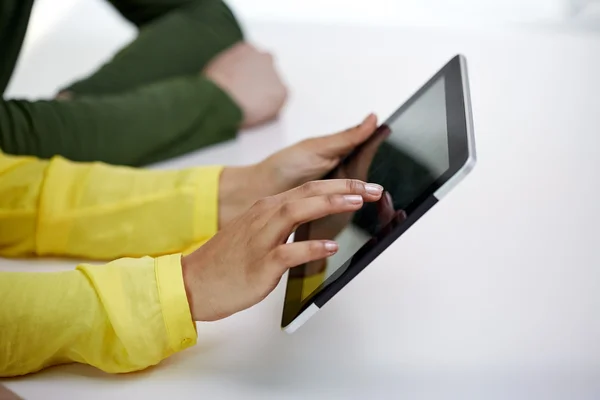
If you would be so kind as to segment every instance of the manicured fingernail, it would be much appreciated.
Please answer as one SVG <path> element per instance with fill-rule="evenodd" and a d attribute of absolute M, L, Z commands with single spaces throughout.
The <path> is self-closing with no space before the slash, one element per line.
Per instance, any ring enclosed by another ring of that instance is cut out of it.
<path fill-rule="evenodd" d="M 327 251 L 330 252 L 336 252 L 338 249 L 338 244 L 334 242 L 325 242 L 324 246 Z"/>
<path fill-rule="evenodd" d="M 386 201 L 387 201 L 389 205 L 393 207 L 393 200 L 390 194 L 386 190 L 385 195 Z"/>
<path fill-rule="evenodd" d="M 383 189 L 384 188 L 380 185 L 372 183 L 368 183 L 366 184 L 365 185 L 365 189 L 368 194 L 375 195 L 379 195 L 382 193 Z"/>
<path fill-rule="evenodd" d="M 346 202 L 354 205 L 361 204 L 362 204 L 363 200 L 362 196 L 358 195 L 345 195 L 344 198 Z"/>

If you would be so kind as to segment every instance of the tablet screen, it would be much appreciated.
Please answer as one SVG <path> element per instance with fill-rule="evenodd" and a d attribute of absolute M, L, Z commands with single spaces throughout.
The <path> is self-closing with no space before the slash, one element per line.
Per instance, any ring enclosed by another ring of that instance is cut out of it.
<path fill-rule="evenodd" d="M 377 203 L 368 203 L 358 212 L 329 216 L 302 226 L 297 229 L 295 240 L 332 239 L 338 243 L 339 251 L 328 259 L 309 263 L 292 269 L 289 274 L 283 325 L 294 319 L 297 312 L 308 299 L 341 276 L 347 268 L 351 268 L 353 257 L 360 257 L 361 248 L 399 224 L 413 211 L 416 202 L 430 191 L 435 182 L 450 169 L 450 159 L 445 76 L 440 75 L 385 122 L 370 139 L 345 160 L 326 178 L 351 178 L 381 184 L 386 192 Z"/>

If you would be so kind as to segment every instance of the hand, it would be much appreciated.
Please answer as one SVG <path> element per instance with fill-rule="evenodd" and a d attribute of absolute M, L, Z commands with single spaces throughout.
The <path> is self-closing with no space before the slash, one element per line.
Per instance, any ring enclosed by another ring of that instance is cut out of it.
<path fill-rule="evenodd" d="M 20 400 L 21 398 L 4 386 L 0 384 L 0 400 Z"/>
<path fill-rule="evenodd" d="M 214 82 L 234 100 L 244 113 L 242 127 L 252 127 L 263 123 L 275 118 L 283 106 L 287 96 L 287 91 L 275 68 L 273 58 L 270 54 L 258 51 L 255 47 L 246 43 L 239 43 L 217 55 L 204 70 L 203 74 Z"/>
<path fill-rule="evenodd" d="M 373 135 L 377 127 L 377 118 L 371 113 L 358 126 L 330 135 L 307 139 L 273 154 L 258 165 L 259 174 L 264 176 L 263 182 L 268 182 L 268 187 L 265 187 L 265 191 L 271 191 L 277 193 L 287 190 L 312 180 L 320 179 L 336 167 L 340 162 L 344 158 Z M 368 169 L 370 162 L 366 163 Z"/>
<path fill-rule="evenodd" d="M 311 240 L 324 240 L 328 239 L 333 240 L 350 221 L 355 212 L 348 212 L 328 216 L 328 217 L 312 222 L 309 227 L 310 231 L 308 233 Z M 395 210 L 392 198 L 388 191 L 384 191 L 380 199 L 375 204 L 377 211 L 377 216 L 381 230 L 379 234 L 387 235 L 396 226 L 406 220 L 408 214 L 403 210 Z M 302 276 L 296 279 L 304 280 L 305 278 L 314 276 L 325 272 L 327 268 L 327 259 L 320 259 L 305 264 Z M 377 238 L 373 237 L 370 242 L 376 242 Z M 293 279 L 292 274 L 289 279 Z"/>
<path fill-rule="evenodd" d="M 342 159 L 373 135 L 377 126 L 377 118 L 373 115 L 369 115 L 360 125 L 335 134 L 305 140 L 282 150 L 274 154 L 258 164 L 244 167 L 231 167 L 225 168 L 221 176 L 219 190 L 219 227 L 223 227 L 230 221 L 246 210 L 256 201 L 261 198 L 274 195 L 291 189 L 313 180 L 320 179 L 338 165 Z M 370 161 L 363 160 L 362 164 L 368 168 Z"/>
<path fill-rule="evenodd" d="M 368 172 L 375 156 L 381 144 L 389 135 L 391 131 L 388 126 L 383 126 L 377 130 L 373 139 L 366 143 L 350 161 L 338 167 L 333 177 L 335 179 L 356 179 L 366 181 L 368 176 Z M 334 240 L 339 233 L 348 225 L 354 216 L 354 212 L 332 215 L 314 222 L 310 227 L 310 237 L 316 239 L 327 239 Z M 386 197 L 377 202 L 378 207 L 385 203 Z M 390 201 L 391 211 L 394 211 L 390 196 Z M 384 210 L 389 212 L 389 206 Z M 386 193 L 389 198 L 389 193 Z"/>
<path fill-rule="evenodd" d="M 287 269 L 315 260 L 326 258 L 337 251 L 337 245 L 334 241 L 316 240 L 285 244 L 288 238 L 298 225 L 333 214 L 358 210 L 364 203 L 380 200 L 382 190 L 380 186 L 353 180 L 328 180 L 311 182 L 289 191 L 261 200 L 219 232 L 199 249 L 182 259 L 183 277 L 193 319 L 197 321 L 214 321 L 251 307 L 265 298 L 276 286 Z"/>
<path fill-rule="evenodd" d="M 385 125 L 383 125 L 373 133 L 373 139 L 360 148 L 360 151 L 351 160 L 340 167 L 336 172 L 335 178 L 339 179 L 353 177 L 356 179 L 363 180 L 367 179 L 368 173 L 374 158 L 380 146 L 386 138 L 390 135 L 391 131 L 389 127 Z"/>
<path fill-rule="evenodd" d="M 72 100 L 73 98 L 74 97 L 72 92 L 68 91 L 61 91 L 55 96 L 55 100 Z"/>

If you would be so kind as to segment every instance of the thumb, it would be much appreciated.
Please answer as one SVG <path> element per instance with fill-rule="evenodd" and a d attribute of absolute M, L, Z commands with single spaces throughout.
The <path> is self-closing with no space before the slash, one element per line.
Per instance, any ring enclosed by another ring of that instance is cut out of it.
<path fill-rule="evenodd" d="M 376 129 L 376 136 L 361 148 L 360 152 L 358 156 L 354 161 L 359 163 L 359 165 L 366 169 L 364 172 L 365 174 L 370 167 L 373 161 L 374 157 L 378 150 L 381 145 L 391 132 L 390 128 L 386 125 L 382 125 L 380 128 Z"/>
<path fill-rule="evenodd" d="M 375 131 L 377 127 L 377 117 L 373 114 L 369 114 L 359 125 L 335 134 L 330 135 L 313 139 L 311 145 L 314 146 L 314 151 L 321 156 L 328 158 L 338 158 L 346 155 L 368 139 Z"/>

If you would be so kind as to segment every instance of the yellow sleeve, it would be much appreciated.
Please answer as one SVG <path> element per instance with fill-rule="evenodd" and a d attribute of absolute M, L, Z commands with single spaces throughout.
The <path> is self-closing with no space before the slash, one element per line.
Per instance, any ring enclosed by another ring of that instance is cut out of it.
<path fill-rule="evenodd" d="M 302 299 L 304 299 L 311 295 L 320 285 L 324 283 L 325 279 L 325 270 L 314 275 L 304 278 L 303 282 L 302 291 Z"/>
<path fill-rule="evenodd" d="M 102 266 L 81 265 L 75 270 L 56 273 L 36 273 L 6 272 L 0 273 L 0 376 L 16 376 L 36 371 L 52 365 L 74 362 L 89 364 L 110 373 L 120 373 L 138 370 L 154 365 L 175 352 L 194 345 L 196 341 L 195 325 L 192 321 L 183 282 L 180 259 L 180 254 L 155 258 L 121 259 Z"/>
<path fill-rule="evenodd" d="M 160 255 L 191 251 L 216 233 L 218 220 L 218 183 L 222 167 L 207 167 L 168 171 L 146 170 L 111 166 L 100 163 L 73 163 L 59 157 L 44 161 L 29 157 L 14 157 L 0 153 L 0 256 L 61 255 L 108 260 L 126 256 Z"/>

